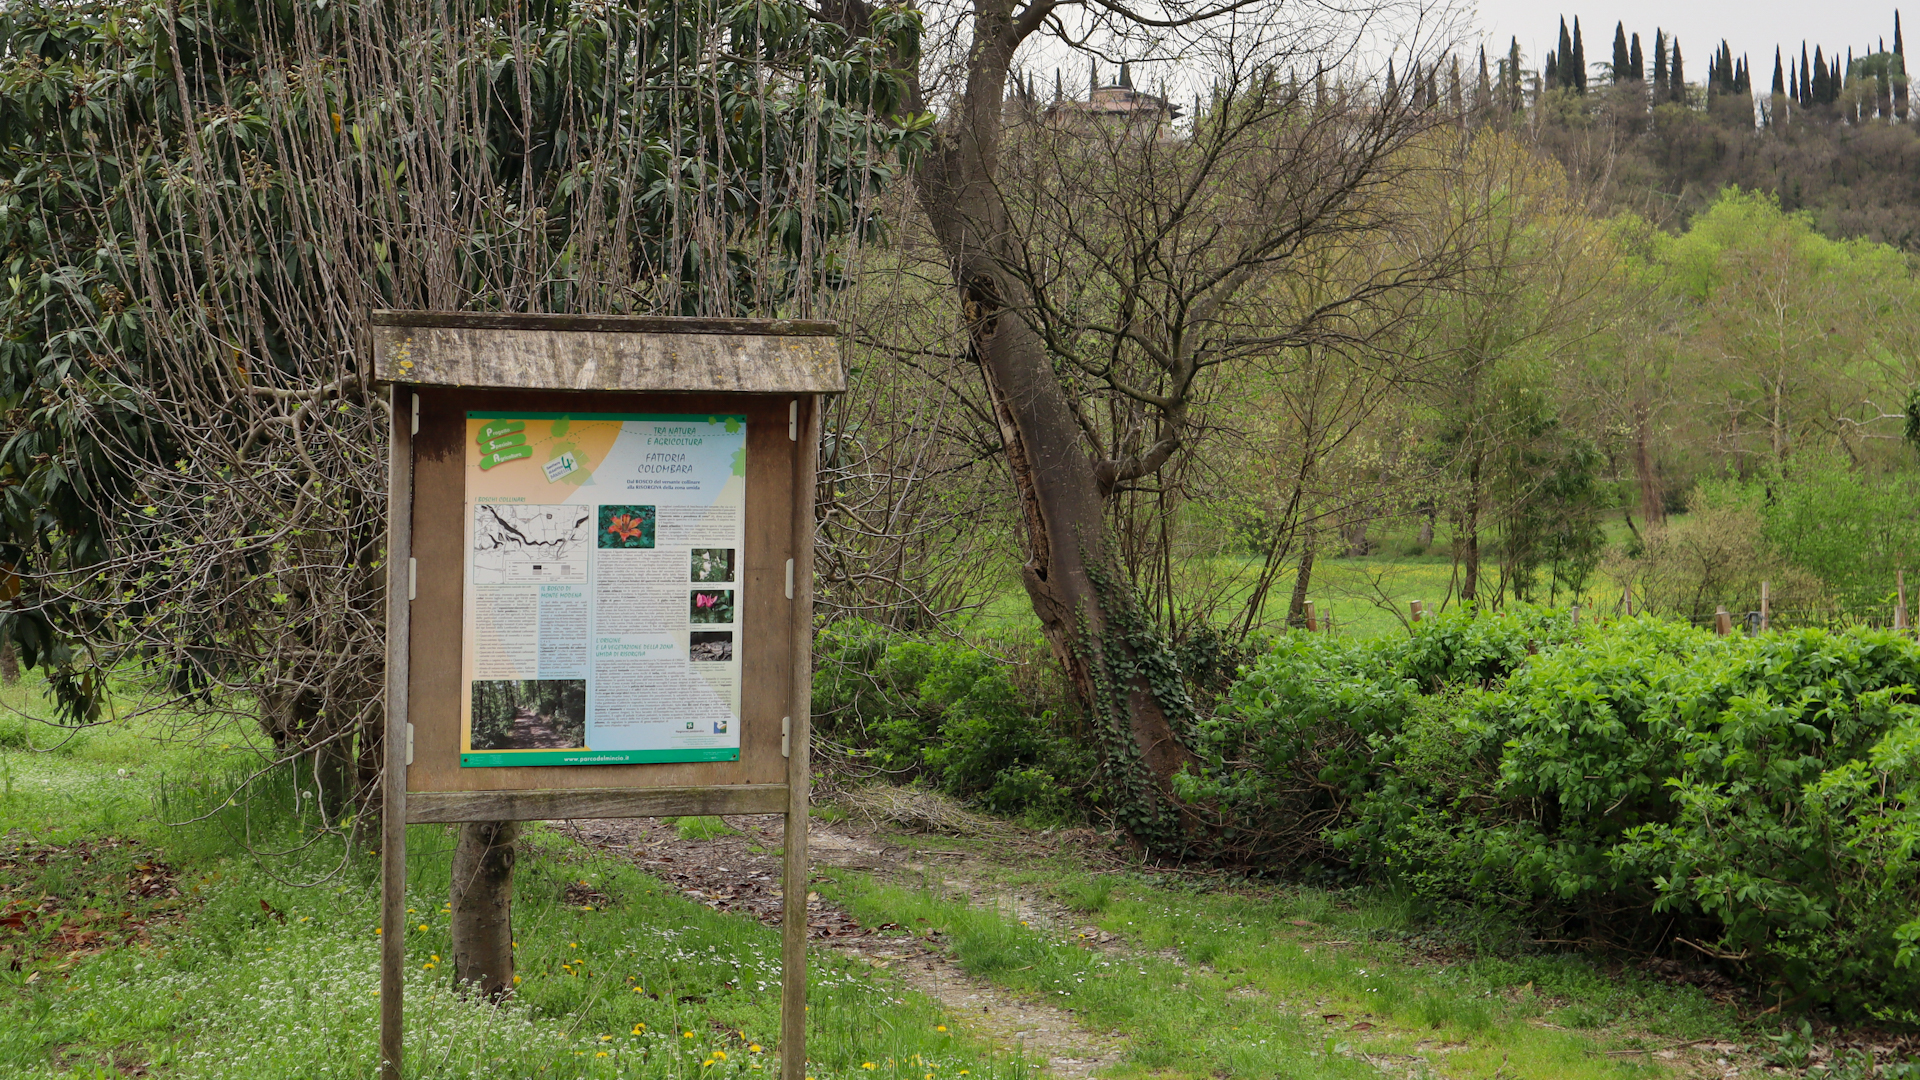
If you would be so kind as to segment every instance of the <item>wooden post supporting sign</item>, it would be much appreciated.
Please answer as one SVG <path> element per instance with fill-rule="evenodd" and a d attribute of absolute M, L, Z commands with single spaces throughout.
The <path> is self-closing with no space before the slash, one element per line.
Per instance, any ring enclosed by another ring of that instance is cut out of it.
<path fill-rule="evenodd" d="M 815 459 L 823 395 L 845 389 L 834 325 L 808 322 L 374 312 L 375 378 L 391 386 L 387 727 L 383 774 L 381 1036 L 382 1080 L 402 1080 L 406 824 L 761 813 L 784 815 L 780 1075 L 805 1075 L 806 907 Z"/>

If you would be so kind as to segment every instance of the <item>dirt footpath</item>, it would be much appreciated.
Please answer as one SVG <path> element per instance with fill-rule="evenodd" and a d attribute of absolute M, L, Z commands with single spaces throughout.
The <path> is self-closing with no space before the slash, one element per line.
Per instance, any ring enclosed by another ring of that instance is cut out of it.
<path fill-rule="evenodd" d="M 1020 1051 L 1060 1078 L 1081 1078 L 1117 1060 L 1127 1049 L 1121 1033 L 1089 1030 L 1072 1012 L 994 986 L 962 971 L 935 940 L 900 934 L 898 925 L 863 926 L 810 891 L 807 901 L 809 933 L 816 948 L 825 947 L 895 975 L 907 986 L 932 999 L 971 1032 L 1009 1051 Z M 769 925 L 779 925 L 783 910 L 780 887 L 782 816 L 731 816 L 722 820 L 740 834 L 707 840 L 681 840 L 673 826 L 651 819 L 604 820 L 555 823 L 559 830 L 589 846 L 621 856 L 715 910 L 750 915 Z M 961 875 L 963 863 L 929 867 L 906 849 L 877 840 L 864 828 L 815 820 L 809 830 L 810 864 L 870 872 L 883 878 L 920 883 L 931 868 L 954 891 L 975 894 L 974 884 Z M 1043 926 L 1059 922 L 1061 913 L 1040 901 L 1009 894 L 991 898 L 1019 917 Z"/>

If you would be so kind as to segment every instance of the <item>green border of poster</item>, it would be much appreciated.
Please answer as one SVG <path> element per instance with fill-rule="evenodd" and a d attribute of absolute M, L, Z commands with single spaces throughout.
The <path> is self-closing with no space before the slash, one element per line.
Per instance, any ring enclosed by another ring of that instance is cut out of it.
<path fill-rule="evenodd" d="M 734 761 L 740 760 L 739 750 L 734 748 L 674 750 L 665 749 L 622 751 L 562 750 L 538 750 L 467 752 L 461 754 L 461 767 L 500 767 Z"/>
<path fill-rule="evenodd" d="M 589 749 L 492 751 L 467 751 L 460 754 L 460 768 L 571 766 L 576 765 L 675 763 L 740 761 L 740 750 L 735 747 L 609 751 L 596 751 Z M 745 414 L 705 413 L 640 414 L 579 412 L 513 412 L 469 410 L 464 414 L 467 420 L 554 420 L 567 419 L 591 422 L 638 421 L 727 424 L 731 430 L 748 422 Z"/>

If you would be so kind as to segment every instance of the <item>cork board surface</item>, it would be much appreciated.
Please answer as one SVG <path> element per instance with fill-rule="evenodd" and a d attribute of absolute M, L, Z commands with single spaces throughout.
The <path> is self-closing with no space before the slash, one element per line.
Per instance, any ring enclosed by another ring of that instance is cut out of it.
<path fill-rule="evenodd" d="M 414 730 L 414 758 L 407 772 L 407 792 L 470 792 L 783 783 L 788 760 L 781 755 L 781 722 L 792 713 L 794 604 L 785 598 L 786 560 L 792 556 L 793 483 L 799 444 L 787 436 L 791 395 L 584 393 L 525 390 L 484 390 L 419 387 L 420 428 L 414 439 L 412 550 L 417 572 L 409 638 L 408 707 Z M 460 768 L 461 650 L 465 496 L 465 413 L 470 410 L 603 413 L 733 413 L 747 416 L 745 524 L 739 571 L 739 644 L 741 660 L 741 752 L 739 761 L 527 767 Z M 809 401 L 800 397 L 803 430 Z"/>

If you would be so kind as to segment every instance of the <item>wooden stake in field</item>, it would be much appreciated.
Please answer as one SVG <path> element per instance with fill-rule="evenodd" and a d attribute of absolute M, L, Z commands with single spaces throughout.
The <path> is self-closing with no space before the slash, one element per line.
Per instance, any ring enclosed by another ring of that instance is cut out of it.
<path fill-rule="evenodd" d="M 1768 581 L 1762 581 L 1760 591 L 1760 631 L 1765 632 L 1770 629 L 1770 587 Z"/>
<path fill-rule="evenodd" d="M 1412 600 L 1409 604 L 1411 619 L 1413 623 L 1418 624 L 1423 620 L 1425 614 L 1423 601 L 1417 600 Z"/>
<path fill-rule="evenodd" d="M 1630 587 L 1623 590 L 1623 603 L 1627 617 L 1632 617 L 1635 615 Z"/>
<path fill-rule="evenodd" d="M 1303 604 L 1303 611 L 1306 629 L 1310 633 L 1318 632 L 1319 626 L 1315 612 L 1315 605 L 1313 601 L 1308 601 Z"/>
<path fill-rule="evenodd" d="M 1731 614 L 1723 604 L 1717 608 L 1715 619 L 1715 633 L 1720 636 L 1726 636 L 1731 632 L 1732 626 Z"/>
<path fill-rule="evenodd" d="M 1896 571 L 1897 595 L 1897 601 L 1893 625 L 1896 630 L 1905 630 L 1909 628 L 1907 613 L 1907 603 L 1904 582 L 1904 569 Z"/>

